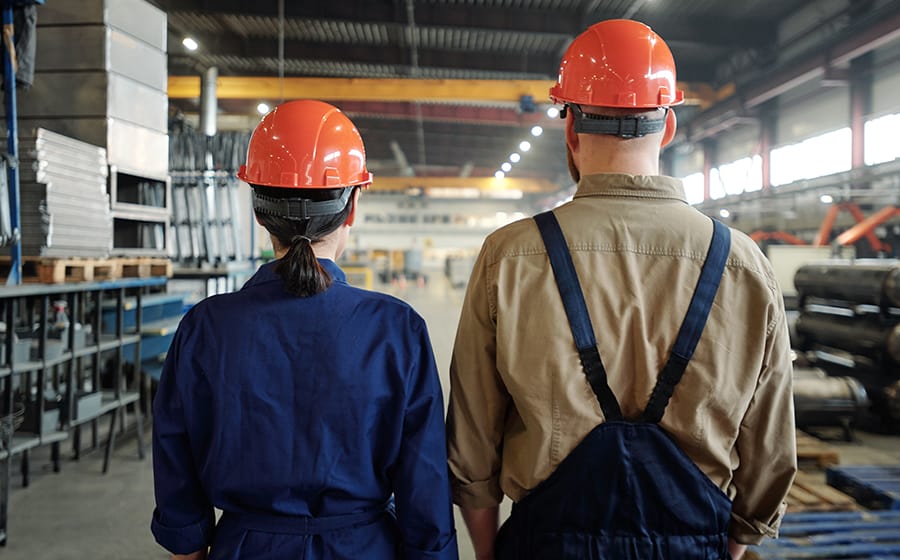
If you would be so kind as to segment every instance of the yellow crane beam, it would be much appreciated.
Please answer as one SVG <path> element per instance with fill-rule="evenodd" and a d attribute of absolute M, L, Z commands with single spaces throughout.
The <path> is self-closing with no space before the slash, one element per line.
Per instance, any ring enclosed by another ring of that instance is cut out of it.
<path fill-rule="evenodd" d="M 222 76 L 217 79 L 217 99 L 232 99 L 261 100 L 309 98 L 328 100 L 409 102 L 418 101 L 460 101 L 519 102 L 522 96 L 530 96 L 538 103 L 548 102 L 548 91 L 555 82 L 551 80 L 480 80 L 444 79 L 364 78 L 336 78 L 290 77 L 281 80 L 276 77 L 256 77 Z M 706 84 L 678 83 L 679 87 L 685 91 L 686 103 L 705 106 L 712 104 L 733 92 L 733 88 L 716 90 Z M 168 97 L 174 99 L 198 98 L 200 94 L 201 81 L 199 76 L 168 76 Z"/>
<path fill-rule="evenodd" d="M 387 191 L 407 193 L 414 190 L 427 191 L 436 189 L 449 190 L 474 189 L 483 192 L 500 192 L 519 191 L 525 193 L 553 193 L 560 190 L 559 186 L 550 180 L 524 177 L 507 177 L 500 179 L 492 177 L 384 177 L 376 173 L 371 189 L 377 191 Z"/>

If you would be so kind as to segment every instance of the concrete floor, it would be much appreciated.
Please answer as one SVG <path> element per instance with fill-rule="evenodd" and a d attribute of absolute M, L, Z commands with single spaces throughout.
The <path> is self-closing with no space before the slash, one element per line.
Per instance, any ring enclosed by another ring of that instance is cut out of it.
<path fill-rule="evenodd" d="M 98 451 L 84 456 L 77 462 L 64 459 L 61 474 L 51 472 L 48 450 L 40 450 L 32 456 L 32 482 L 28 488 L 21 488 L 21 478 L 15 475 L 18 465 L 14 464 L 13 492 L 11 497 L 7 546 L 0 550 L 0 559 L 76 560 L 89 557 L 95 560 L 162 560 L 169 557 L 154 541 L 149 531 L 149 521 L 153 506 L 151 460 L 138 461 L 134 439 L 124 439 L 117 445 L 109 474 L 101 475 L 102 452 Z M 382 291 L 390 292 L 410 302 L 425 318 L 428 324 L 446 395 L 448 388 L 447 373 L 463 292 L 454 288 L 436 271 L 427 286 L 382 286 Z M 896 436 L 881 436 L 859 432 L 855 443 L 829 442 L 841 452 L 841 462 L 845 464 L 900 464 L 900 439 Z M 469 540 L 461 518 L 457 515 L 461 560 L 474 559 Z M 508 514 L 508 502 L 502 509 L 504 515 Z M 68 449 L 64 442 L 63 451 L 66 458 Z"/>

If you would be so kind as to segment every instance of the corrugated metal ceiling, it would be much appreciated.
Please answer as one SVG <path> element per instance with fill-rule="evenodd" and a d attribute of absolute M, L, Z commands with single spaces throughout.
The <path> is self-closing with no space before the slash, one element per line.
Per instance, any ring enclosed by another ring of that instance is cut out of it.
<path fill-rule="evenodd" d="M 285 21 L 285 38 L 291 40 L 324 43 L 381 46 L 392 44 L 410 48 L 413 44 L 423 48 L 469 51 L 501 52 L 556 53 L 572 39 L 568 34 L 513 31 L 484 30 L 455 27 L 416 26 L 413 30 L 407 24 L 308 19 L 290 19 Z M 217 18 L 205 14 L 185 12 L 171 15 L 172 24 L 185 29 L 192 29 L 207 33 L 220 33 L 230 30 L 239 36 L 249 38 L 278 38 L 279 26 L 277 17 L 224 15 Z"/>

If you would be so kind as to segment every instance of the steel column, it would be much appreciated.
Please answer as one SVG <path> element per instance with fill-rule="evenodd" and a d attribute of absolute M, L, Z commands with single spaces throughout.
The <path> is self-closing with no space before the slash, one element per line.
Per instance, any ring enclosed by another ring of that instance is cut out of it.
<path fill-rule="evenodd" d="M 204 73 L 202 79 L 200 95 L 200 128 L 206 136 L 213 136 L 216 134 L 217 102 L 217 85 L 218 71 L 216 67 L 209 67 Z"/>
<path fill-rule="evenodd" d="M 711 171 L 713 167 L 713 163 L 716 158 L 716 141 L 711 138 L 707 138 L 702 142 L 703 150 L 703 177 L 704 181 L 703 190 L 703 198 L 705 202 L 711 198 Z"/>
<path fill-rule="evenodd" d="M 3 34 L 4 109 L 7 126 L 7 151 L 9 156 L 8 173 L 8 180 L 10 215 L 10 222 L 12 234 L 10 271 L 7 280 L 7 285 L 17 285 L 21 283 L 21 264 L 22 258 L 20 234 L 20 202 L 18 160 L 18 140 L 16 102 L 16 69 L 13 16 L 13 0 L 4 0 L 2 10 Z"/>
<path fill-rule="evenodd" d="M 865 149 L 864 130 L 865 118 L 871 112 L 872 89 L 872 77 L 868 71 L 871 67 L 871 53 L 852 61 L 850 76 L 850 124 L 852 140 L 851 168 L 862 168 L 865 164 Z"/>

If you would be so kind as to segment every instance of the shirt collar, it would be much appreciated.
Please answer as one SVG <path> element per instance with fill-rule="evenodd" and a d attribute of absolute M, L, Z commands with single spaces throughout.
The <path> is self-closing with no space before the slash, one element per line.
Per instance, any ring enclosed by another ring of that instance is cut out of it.
<path fill-rule="evenodd" d="M 249 287 L 260 284 L 273 281 L 281 281 L 281 277 L 274 271 L 274 267 L 278 264 L 278 260 L 274 260 L 261 266 L 257 271 L 246 283 L 244 287 Z M 326 270 L 335 282 L 346 283 L 346 276 L 343 270 L 333 261 L 329 259 L 319 258 L 317 260 L 322 267 Z"/>
<path fill-rule="evenodd" d="M 664 176 L 652 176 L 611 173 L 584 175 L 579 182 L 574 198 L 596 196 L 629 197 L 655 199 L 671 199 L 687 203 L 682 182 L 680 179 Z"/>

